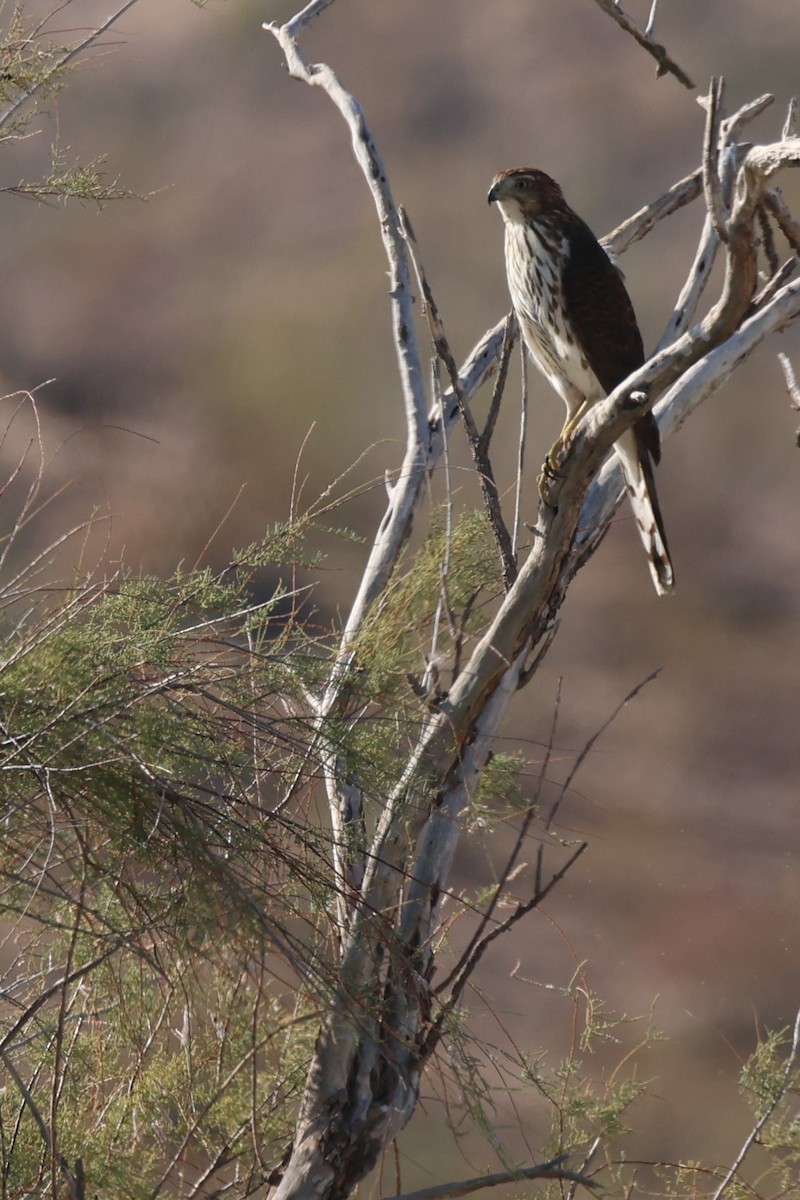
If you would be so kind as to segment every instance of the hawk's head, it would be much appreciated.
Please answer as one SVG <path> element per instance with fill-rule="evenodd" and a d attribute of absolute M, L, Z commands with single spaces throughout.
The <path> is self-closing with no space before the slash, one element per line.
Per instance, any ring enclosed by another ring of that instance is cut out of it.
<path fill-rule="evenodd" d="M 497 175 L 488 194 L 488 203 L 497 202 L 505 219 L 509 221 L 521 221 L 557 210 L 563 210 L 566 206 L 563 194 L 558 184 L 543 171 L 528 167 L 517 167 L 505 171 Z"/>

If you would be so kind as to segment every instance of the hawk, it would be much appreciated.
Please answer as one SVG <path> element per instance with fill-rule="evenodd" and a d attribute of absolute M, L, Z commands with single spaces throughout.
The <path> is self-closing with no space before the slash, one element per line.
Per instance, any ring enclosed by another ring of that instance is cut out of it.
<path fill-rule="evenodd" d="M 512 302 L 524 340 L 534 362 L 567 406 L 567 420 L 561 436 L 564 440 L 591 405 L 602 399 L 645 362 L 643 344 L 634 311 L 620 273 L 585 222 L 568 205 L 558 184 L 538 168 L 512 168 L 496 176 L 488 195 L 489 203 L 497 203 L 504 221 L 506 270 Z M 660 595 L 672 591 L 674 580 L 654 479 L 654 467 L 660 460 L 660 437 L 655 417 L 649 412 L 621 436 L 615 445 L 638 530 L 645 548 L 655 588 Z"/>

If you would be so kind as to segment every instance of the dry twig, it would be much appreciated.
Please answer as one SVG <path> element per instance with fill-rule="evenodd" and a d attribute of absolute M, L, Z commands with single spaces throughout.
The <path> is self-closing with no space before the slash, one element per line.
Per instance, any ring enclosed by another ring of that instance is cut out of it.
<path fill-rule="evenodd" d="M 781 1086 L 775 1089 L 768 1103 L 750 1131 L 731 1166 L 720 1184 L 713 1194 L 710 1200 L 719 1200 L 737 1176 L 739 1170 L 752 1147 L 758 1143 L 761 1132 L 784 1097 L 790 1085 L 791 1077 L 800 1054 L 800 1009 L 796 1014 L 793 1026 L 791 1042 L 782 1074 Z"/>
<path fill-rule="evenodd" d="M 478 429 L 467 397 L 462 386 L 458 368 L 447 339 L 437 305 L 425 272 L 416 250 L 416 241 L 406 214 L 401 207 L 400 212 L 401 229 L 406 239 L 422 295 L 434 349 L 445 367 L 461 414 L 483 495 L 489 522 L 498 548 L 505 591 L 509 590 L 516 576 L 516 558 L 512 541 L 502 513 L 498 488 L 488 451 L 490 434 L 488 422 L 482 434 Z M 502 377 L 502 360 L 498 378 L 498 386 Z M 509 339 L 507 333 L 504 342 L 504 352 Z M 495 387 L 495 395 L 501 394 L 499 386 Z"/>
<path fill-rule="evenodd" d="M 619 6 L 616 0 L 594 0 L 600 8 L 637 41 L 640 46 L 656 60 L 657 66 L 656 73 L 658 77 L 668 73 L 674 75 L 686 88 L 693 89 L 695 85 L 684 70 L 671 58 L 664 46 L 654 40 L 650 34 L 655 7 L 651 11 L 651 18 L 646 29 L 642 30 Z"/>
<path fill-rule="evenodd" d="M 567 1159 L 568 1155 L 561 1155 L 545 1163 L 525 1168 L 520 1168 L 461 1181 L 438 1185 L 391 1197 L 387 1200 L 446 1200 L 446 1198 L 464 1196 L 481 1189 L 529 1180 L 542 1179 L 555 1179 L 577 1183 L 591 1189 L 599 1186 L 595 1181 L 590 1179 L 584 1174 L 567 1170 L 562 1165 Z"/>

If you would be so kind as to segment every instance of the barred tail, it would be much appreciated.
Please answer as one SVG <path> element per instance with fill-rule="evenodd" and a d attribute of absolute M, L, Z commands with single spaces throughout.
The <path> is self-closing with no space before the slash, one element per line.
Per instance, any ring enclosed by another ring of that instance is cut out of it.
<path fill-rule="evenodd" d="M 637 438 L 635 427 L 623 434 L 615 444 L 637 527 L 647 555 L 649 567 L 657 593 L 661 595 L 672 592 L 674 585 L 674 576 L 656 490 L 651 456 L 641 438 Z"/>

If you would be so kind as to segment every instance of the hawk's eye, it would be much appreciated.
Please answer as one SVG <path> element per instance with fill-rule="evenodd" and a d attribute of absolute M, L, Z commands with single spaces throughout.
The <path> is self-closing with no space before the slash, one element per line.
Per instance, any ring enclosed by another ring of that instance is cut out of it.
<path fill-rule="evenodd" d="M 530 185 L 530 180 L 524 177 L 520 177 L 515 181 L 515 185 L 518 190 L 523 190 L 527 189 Z"/>

